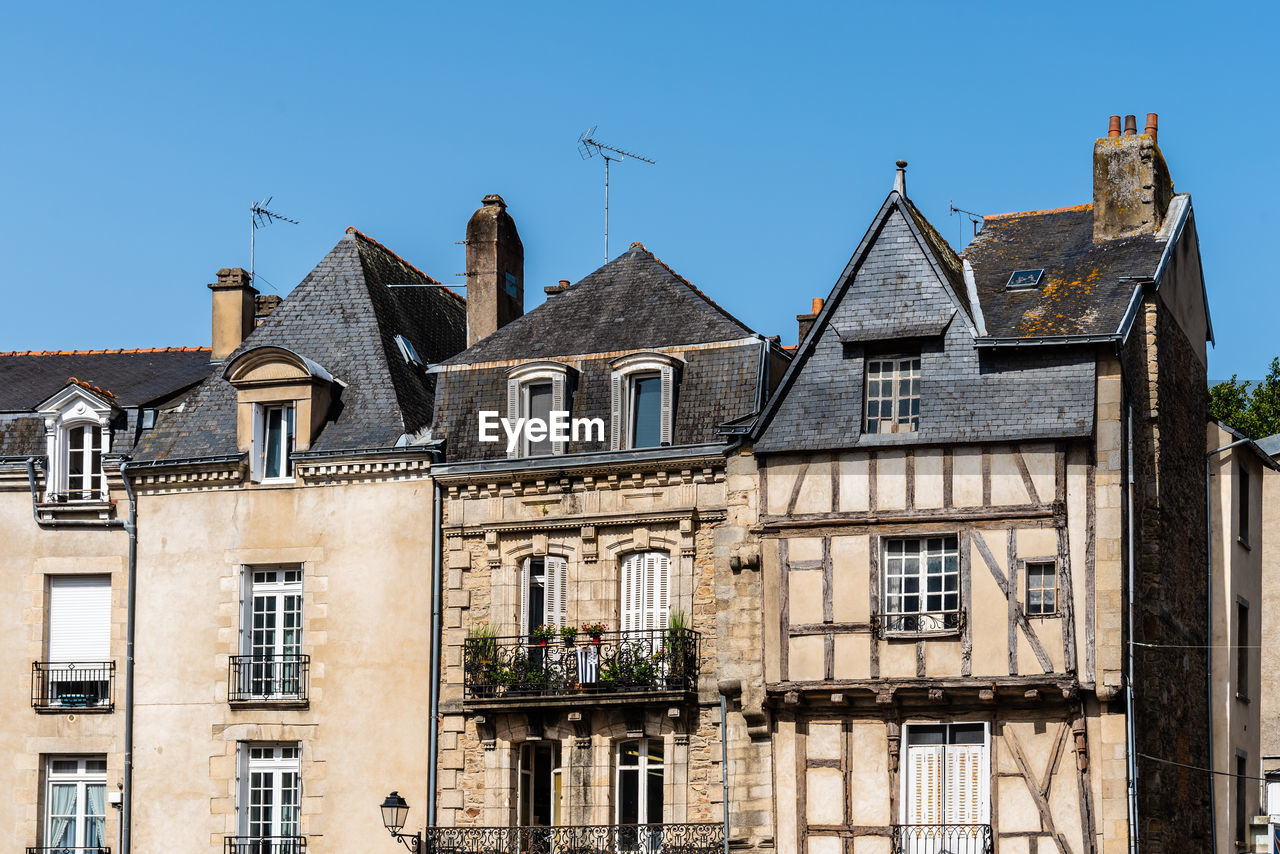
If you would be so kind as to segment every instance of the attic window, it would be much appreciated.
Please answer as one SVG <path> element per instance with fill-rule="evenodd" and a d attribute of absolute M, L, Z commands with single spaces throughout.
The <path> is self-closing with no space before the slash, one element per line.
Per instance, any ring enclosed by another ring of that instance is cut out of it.
<path fill-rule="evenodd" d="M 418 367 L 422 367 L 422 362 L 411 342 L 401 334 L 396 334 L 395 340 L 399 350 L 406 363 L 412 366 Z"/>
<path fill-rule="evenodd" d="M 1030 289 L 1037 288 L 1044 273 L 1044 269 L 1038 269 L 1014 271 L 1011 275 L 1006 285 L 1006 290 Z"/>

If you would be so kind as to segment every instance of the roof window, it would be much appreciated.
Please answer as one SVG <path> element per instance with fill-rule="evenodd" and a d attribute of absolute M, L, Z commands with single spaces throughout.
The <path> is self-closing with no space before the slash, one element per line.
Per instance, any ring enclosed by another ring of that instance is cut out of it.
<path fill-rule="evenodd" d="M 1006 290 L 1012 290 L 1033 289 L 1038 287 L 1045 270 L 1041 269 L 1023 270 L 1014 271 L 1011 275 L 1006 285 Z"/>
<path fill-rule="evenodd" d="M 395 340 L 401 354 L 407 364 L 416 367 L 422 367 L 422 362 L 413 345 L 406 337 L 401 334 L 396 334 Z"/>

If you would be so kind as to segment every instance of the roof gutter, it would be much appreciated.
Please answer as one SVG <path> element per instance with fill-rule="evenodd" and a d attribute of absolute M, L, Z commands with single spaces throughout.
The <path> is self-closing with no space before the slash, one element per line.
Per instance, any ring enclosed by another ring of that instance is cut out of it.
<path fill-rule="evenodd" d="M 1073 346 L 1122 343 L 1122 337 L 1118 334 L 1100 334 L 1098 335 L 1068 335 L 1025 337 L 980 337 L 975 340 L 976 347 L 987 349 L 1012 348 L 1021 349 L 1032 347 L 1057 346 Z"/>
<path fill-rule="evenodd" d="M 536 471 L 543 470 L 553 474 L 580 467 L 667 461 L 701 456 L 705 457 L 722 456 L 733 448 L 734 444 L 729 441 L 624 451 L 602 451 L 516 459 L 479 460 L 440 465 L 433 468 L 436 477 L 462 476 L 487 473 Z"/>

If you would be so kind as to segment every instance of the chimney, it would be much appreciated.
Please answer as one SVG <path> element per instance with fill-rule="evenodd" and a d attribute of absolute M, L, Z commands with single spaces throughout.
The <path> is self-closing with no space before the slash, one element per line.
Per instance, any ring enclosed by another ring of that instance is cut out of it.
<path fill-rule="evenodd" d="M 570 281 L 566 279 L 558 280 L 558 285 L 546 286 L 544 288 L 544 292 L 548 299 L 553 296 L 557 295 L 567 290 L 570 285 Z"/>
<path fill-rule="evenodd" d="M 221 268 L 217 274 L 217 281 L 207 286 L 213 291 L 212 302 L 212 361 L 222 361 L 235 350 L 253 329 L 255 324 L 257 290 L 252 286 L 250 274 L 242 268 Z"/>
<path fill-rule="evenodd" d="M 490 194 L 483 198 L 482 205 L 469 220 L 466 231 L 468 346 L 484 338 L 523 314 L 523 247 L 513 219 L 506 211 L 506 204 L 500 195 Z"/>
<path fill-rule="evenodd" d="M 803 343 L 814 323 L 824 304 L 824 299 L 820 297 L 812 299 L 811 313 L 802 315 L 797 315 L 798 329 L 799 334 L 798 343 Z"/>
<path fill-rule="evenodd" d="M 1111 116 L 1108 136 L 1095 140 L 1093 158 L 1093 229 L 1095 242 L 1155 232 L 1160 226 L 1173 196 L 1173 186 L 1167 165 L 1157 145 L 1158 115 L 1149 112 L 1144 133 L 1138 135 L 1135 115 L 1125 116 L 1123 136 L 1119 134 L 1119 116 Z"/>
<path fill-rule="evenodd" d="M 896 160 L 896 171 L 893 189 L 902 197 L 906 199 L 905 178 L 905 170 L 908 164 L 906 160 Z"/>

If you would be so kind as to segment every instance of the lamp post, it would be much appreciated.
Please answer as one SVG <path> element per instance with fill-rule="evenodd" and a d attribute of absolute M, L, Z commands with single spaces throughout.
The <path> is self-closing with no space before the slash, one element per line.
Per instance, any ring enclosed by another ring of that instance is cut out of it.
<path fill-rule="evenodd" d="M 394 790 L 387 797 L 381 805 L 382 819 L 387 830 L 413 854 L 420 854 L 422 839 L 421 833 L 408 834 L 400 832 L 405 823 L 409 807 L 405 799 Z"/>

